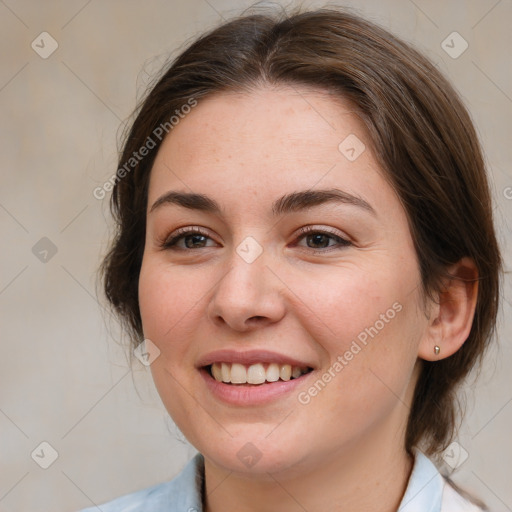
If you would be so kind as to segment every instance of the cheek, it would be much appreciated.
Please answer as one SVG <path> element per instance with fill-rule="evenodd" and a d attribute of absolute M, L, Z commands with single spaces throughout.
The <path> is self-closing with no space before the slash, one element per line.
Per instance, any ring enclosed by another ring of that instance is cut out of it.
<path fill-rule="evenodd" d="M 150 367 L 155 386 L 167 410 L 180 429 L 187 431 L 188 420 L 194 416 L 194 409 L 197 405 L 190 397 L 186 390 L 193 389 L 191 382 L 192 376 L 190 369 L 193 363 L 190 343 L 201 314 L 201 299 L 209 288 L 204 279 L 199 279 L 200 272 L 196 272 L 190 268 L 179 270 L 151 255 L 145 255 L 143 261 L 139 278 L 139 304 L 145 338 L 149 339 L 159 347 L 160 353 Z"/>
<path fill-rule="evenodd" d="M 301 307 L 305 314 L 299 315 L 304 319 L 311 319 L 308 330 L 323 338 L 316 341 L 327 346 L 330 352 L 334 349 L 343 351 L 348 344 L 367 328 L 371 326 L 377 321 L 381 324 L 380 316 L 390 310 L 388 316 L 395 317 L 396 311 L 392 309 L 394 303 L 401 300 L 400 285 L 390 277 L 390 273 L 360 265 L 352 265 L 340 267 L 324 267 L 307 274 L 289 276 L 289 282 L 293 283 L 293 289 L 298 299 L 295 310 Z"/>
<path fill-rule="evenodd" d="M 352 402 L 354 415 L 360 407 L 375 407 L 375 399 L 382 394 L 389 395 L 389 389 L 395 390 L 399 396 L 406 387 L 417 356 L 417 347 L 425 325 L 418 307 L 417 281 L 418 274 L 415 265 L 383 263 L 373 268 L 366 266 L 328 269 L 328 279 L 319 272 L 295 280 L 294 291 L 299 298 L 304 298 L 302 308 L 304 314 L 299 315 L 302 327 L 310 333 L 323 350 L 326 364 L 336 376 L 333 386 L 341 392 L 335 395 L 346 405 Z M 341 391 L 352 389 L 349 397 Z"/>
<path fill-rule="evenodd" d="M 165 262 L 160 262 L 151 256 L 143 260 L 139 281 L 139 303 L 144 332 L 145 336 L 150 339 L 159 340 L 170 339 L 174 337 L 174 333 L 181 330 L 197 315 L 201 299 L 205 294 L 208 288 L 208 283 L 199 270 L 190 268 L 178 270 Z"/>

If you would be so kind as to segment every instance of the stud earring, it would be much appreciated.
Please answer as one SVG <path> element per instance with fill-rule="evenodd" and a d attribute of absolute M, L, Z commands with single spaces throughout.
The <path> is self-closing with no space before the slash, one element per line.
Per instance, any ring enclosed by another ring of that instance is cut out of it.
<path fill-rule="evenodd" d="M 440 353 L 440 347 L 436 345 L 434 348 L 434 352 L 436 356 L 437 355 Z"/>

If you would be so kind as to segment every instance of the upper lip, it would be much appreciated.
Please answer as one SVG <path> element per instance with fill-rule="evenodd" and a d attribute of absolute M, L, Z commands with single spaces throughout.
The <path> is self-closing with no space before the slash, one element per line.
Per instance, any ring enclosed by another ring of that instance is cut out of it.
<path fill-rule="evenodd" d="M 237 363 L 247 365 L 258 363 L 269 363 L 288 364 L 292 366 L 301 367 L 313 368 L 312 364 L 287 355 L 265 350 L 257 350 L 239 351 L 226 349 L 209 352 L 198 359 L 196 366 L 199 368 L 211 365 L 213 363 Z"/>

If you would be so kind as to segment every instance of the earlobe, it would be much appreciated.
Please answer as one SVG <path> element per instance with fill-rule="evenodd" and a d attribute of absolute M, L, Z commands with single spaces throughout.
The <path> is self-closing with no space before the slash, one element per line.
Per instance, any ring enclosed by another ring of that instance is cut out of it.
<path fill-rule="evenodd" d="M 418 356 L 424 360 L 435 361 L 451 356 L 461 347 L 468 337 L 472 326 L 476 306 L 478 291 L 478 271 L 473 261 L 469 258 L 463 258 L 459 262 L 447 269 L 447 275 L 443 280 L 442 287 L 437 294 L 438 302 L 432 309 L 428 327 L 419 347 Z"/>

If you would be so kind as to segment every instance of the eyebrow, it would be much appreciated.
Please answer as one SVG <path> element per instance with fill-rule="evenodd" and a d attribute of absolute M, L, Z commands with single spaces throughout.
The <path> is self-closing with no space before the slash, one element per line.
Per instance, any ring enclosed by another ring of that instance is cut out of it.
<path fill-rule="evenodd" d="M 299 191 L 287 194 L 281 197 L 274 202 L 272 206 L 272 215 L 276 216 L 308 209 L 313 207 L 332 202 L 346 204 L 358 207 L 376 216 L 376 212 L 372 206 L 366 201 L 360 197 L 353 195 L 341 190 L 332 188 L 334 189 L 316 190 L 309 190 Z M 188 193 L 173 191 L 169 191 L 156 200 L 151 207 L 149 214 L 163 205 L 175 204 L 185 208 L 218 214 L 222 214 L 222 209 L 216 201 L 206 195 L 198 193 Z"/>

